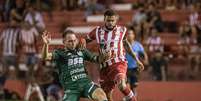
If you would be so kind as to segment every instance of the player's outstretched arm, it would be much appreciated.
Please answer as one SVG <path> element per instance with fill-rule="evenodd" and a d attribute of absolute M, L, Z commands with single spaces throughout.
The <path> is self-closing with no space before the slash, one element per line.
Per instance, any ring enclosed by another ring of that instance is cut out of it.
<path fill-rule="evenodd" d="M 83 50 L 84 54 L 85 59 L 84 57 L 85 60 L 97 63 L 102 63 L 110 58 L 111 54 L 110 52 L 107 52 L 103 54 L 96 55 L 92 53 L 86 49 Z"/>
<path fill-rule="evenodd" d="M 45 60 L 51 60 L 52 58 L 52 53 L 50 53 L 48 52 L 48 48 L 50 41 L 49 34 L 48 36 L 49 32 L 45 31 L 44 30 L 42 37 L 43 41 L 44 45 L 43 43 L 42 54 L 42 59 Z"/>
<path fill-rule="evenodd" d="M 128 38 L 124 38 L 123 45 L 124 43 L 124 47 L 127 53 L 129 53 L 136 61 L 139 67 L 139 71 L 140 71 L 144 70 L 144 66 L 140 60 L 138 58 L 134 51 L 133 51 L 131 46 L 127 39 Z"/>

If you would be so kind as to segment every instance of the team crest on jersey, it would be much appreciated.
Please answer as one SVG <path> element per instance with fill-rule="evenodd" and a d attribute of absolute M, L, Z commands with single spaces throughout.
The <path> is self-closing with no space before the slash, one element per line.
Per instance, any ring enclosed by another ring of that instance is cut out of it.
<path fill-rule="evenodd" d="M 72 55 L 72 53 L 67 53 L 67 57 L 68 56 Z"/>
<path fill-rule="evenodd" d="M 80 51 L 76 53 L 80 56 L 81 56 L 84 54 Z"/>

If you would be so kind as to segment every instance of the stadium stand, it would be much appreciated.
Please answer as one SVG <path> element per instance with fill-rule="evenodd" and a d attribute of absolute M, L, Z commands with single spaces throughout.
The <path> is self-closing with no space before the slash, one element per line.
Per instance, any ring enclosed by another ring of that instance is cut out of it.
<path fill-rule="evenodd" d="M 168 60 L 168 82 L 158 82 L 153 80 L 151 72 L 149 69 L 144 71 L 141 75 L 140 80 L 142 80 L 138 89 L 139 95 L 139 101 L 197 101 L 201 101 L 201 97 L 197 94 L 201 94 L 201 88 L 200 90 L 201 84 L 200 82 L 201 78 L 201 62 L 198 66 L 198 70 L 195 73 L 191 67 L 191 59 L 188 57 L 192 55 L 195 56 L 200 56 L 201 52 L 190 53 L 190 49 L 195 44 L 190 44 L 189 52 L 188 52 L 183 55 L 183 50 L 179 49 L 178 41 L 180 38 L 178 31 L 179 26 L 185 21 L 189 21 L 189 14 L 191 13 L 189 9 L 191 7 L 186 7 L 186 9 L 178 9 L 170 11 L 163 9 L 159 9 L 160 14 L 165 26 L 165 30 L 159 33 L 159 35 L 163 41 L 164 46 L 164 50 L 163 54 Z M 96 26 L 102 24 L 103 16 L 102 12 L 96 12 L 95 14 L 85 17 L 85 11 L 81 9 L 76 9 L 72 11 L 61 11 L 60 8 L 61 0 L 53 0 L 56 6 L 55 6 L 53 11 L 51 11 L 52 21 L 50 18 L 50 13 L 42 11 L 42 15 L 46 26 L 46 30 L 50 32 L 52 39 L 49 51 L 52 51 L 53 49 L 62 47 L 61 33 L 66 29 L 71 29 L 80 34 L 85 34 L 89 32 Z M 119 17 L 119 25 L 127 25 L 131 23 L 133 15 L 137 10 L 132 8 L 141 0 L 121 0 L 124 2 L 120 4 L 113 3 L 110 7 L 118 11 Z M 6 80 L 5 84 L 4 84 L 3 88 L 15 93 L 19 96 L 20 99 L 23 99 L 26 91 L 26 83 L 21 80 Z M 94 81 L 98 82 L 99 75 L 95 69 L 90 67 L 97 66 L 93 64 L 88 64 L 88 70 L 90 75 Z M 119 91 L 115 90 L 114 95 L 116 101 L 120 101 L 122 96 Z M 96 45 L 94 41 L 86 47 L 97 53 L 97 48 L 93 46 Z M 0 33 L 5 27 L 7 22 L 0 22 Z M 38 45 L 39 50 L 41 50 L 42 44 L 40 39 Z M 146 48 L 145 38 L 142 42 Z M 200 10 L 199 10 L 199 20 L 201 23 Z M 148 55 L 151 57 L 152 53 L 148 51 Z M 164 0 L 155 0 L 160 2 Z M 88 101 L 83 99 L 80 101 Z M 201 4 L 201 2 L 198 0 L 199 4 Z M 172 28 L 176 30 L 171 31 Z M 172 1 L 178 1 L 174 0 Z"/>

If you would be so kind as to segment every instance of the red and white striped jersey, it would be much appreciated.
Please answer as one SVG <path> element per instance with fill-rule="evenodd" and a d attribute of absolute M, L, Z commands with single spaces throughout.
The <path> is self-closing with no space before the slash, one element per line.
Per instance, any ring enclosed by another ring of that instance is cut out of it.
<path fill-rule="evenodd" d="M 87 35 L 87 38 L 91 40 L 96 40 L 96 41 L 99 46 L 99 52 L 103 52 L 104 54 L 104 52 L 109 51 L 111 52 L 111 58 L 102 64 L 103 67 L 112 65 L 112 64 L 124 61 L 126 61 L 125 54 L 125 50 L 123 45 L 123 41 L 124 37 L 126 34 L 126 29 L 127 31 L 126 27 L 118 26 L 114 26 L 116 27 L 112 30 L 108 30 L 103 26 L 97 26 L 94 30 Z"/>
<path fill-rule="evenodd" d="M 23 45 L 23 51 L 26 53 L 36 53 L 37 49 L 36 51 L 36 38 L 37 38 L 39 34 L 37 30 L 34 28 L 30 28 L 32 29 L 26 30 L 22 29 L 20 32 L 20 40 Z"/>

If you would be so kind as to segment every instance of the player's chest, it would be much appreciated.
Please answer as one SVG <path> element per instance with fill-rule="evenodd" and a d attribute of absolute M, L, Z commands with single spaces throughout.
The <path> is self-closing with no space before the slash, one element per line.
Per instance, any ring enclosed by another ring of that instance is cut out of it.
<path fill-rule="evenodd" d="M 68 67 L 73 66 L 80 64 L 83 64 L 84 62 L 83 55 L 78 53 L 65 53 L 61 56 L 61 60 L 62 64 L 68 66 Z"/>
<path fill-rule="evenodd" d="M 97 37 L 99 41 L 99 42 L 103 42 L 103 41 L 108 44 L 109 43 L 117 43 L 121 41 L 122 41 L 124 35 L 123 31 L 119 30 L 111 31 L 106 31 L 102 30 L 100 31 L 99 32 Z"/>

